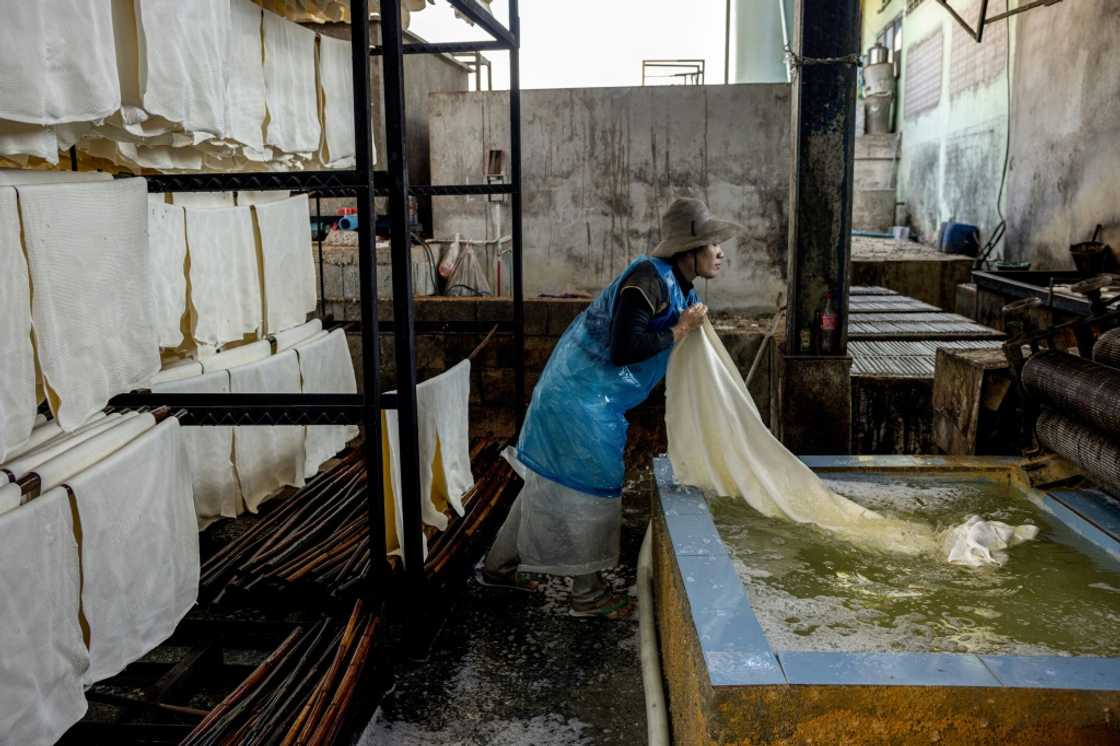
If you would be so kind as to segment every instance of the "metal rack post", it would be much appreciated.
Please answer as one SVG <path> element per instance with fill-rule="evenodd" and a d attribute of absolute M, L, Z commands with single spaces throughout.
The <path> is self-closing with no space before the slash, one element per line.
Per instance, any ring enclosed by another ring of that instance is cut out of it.
<path fill-rule="evenodd" d="M 519 48 L 520 44 L 520 24 L 517 0 L 509 0 L 509 14 L 514 43 L 510 50 L 510 116 L 511 158 L 512 256 L 513 312 L 514 328 L 516 429 L 520 430 L 524 418 L 526 396 L 525 383 L 523 267 L 522 246 L 521 129 Z"/>

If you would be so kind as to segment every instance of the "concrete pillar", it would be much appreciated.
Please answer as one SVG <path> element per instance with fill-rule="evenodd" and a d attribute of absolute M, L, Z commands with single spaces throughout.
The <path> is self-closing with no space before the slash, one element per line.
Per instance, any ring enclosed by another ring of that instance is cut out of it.
<path fill-rule="evenodd" d="M 846 351 L 855 120 L 856 65 L 846 62 L 824 62 L 796 67 L 792 83 L 791 117 L 794 146 L 791 164 L 787 336 L 779 378 L 779 437 L 795 453 L 837 454 L 851 450 L 851 414 L 850 359 Z M 809 60 L 859 55 L 859 0 L 800 0 L 795 17 L 792 47 L 798 56 Z M 818 341 L 819 316 L 829 292 L 838 317 L 833 349 L 822 355 Z M 802 329 L 812 327 L 813 345 L 802 344 Z"/>

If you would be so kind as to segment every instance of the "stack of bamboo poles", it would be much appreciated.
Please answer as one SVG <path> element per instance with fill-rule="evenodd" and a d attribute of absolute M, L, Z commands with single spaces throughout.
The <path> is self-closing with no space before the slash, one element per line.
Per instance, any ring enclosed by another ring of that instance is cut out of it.
<path fill-rule="evenodd" d="M 368 659 L 379 619 L 360 600 L 355 603 L 345 627 L 332 618 L 325 618 L 307 628 L 297 627 L 265 661 L 199 723 L 183 742 L 181 746 L 209 746 L 219 744 L 279 744 L 283 746 L 321 746 L 334 743 L 341 733 Z"/>
<path fill-rule="evenodd" d="M 298 589 L 302 595 L 309 591 L 333 598 L 345 598 L 361 590 L 372 569 L 368 540 L 367 479 L 359 453 L 352 452 L 303 488 L 286 498 L 249 530 L 214 554 L 203 564 L 199 597 L 217 602 L 262 593 L 278 593 Z M 472 469 L 480 478 L 462 500 L 468 514 L 461 518 L 453 516 L 447 532 L 429 532 L 427 570 L 430 574 L 443 571 L 464 539 L 470 539 L 481 527 L 488 514 L 520 484 L 511 468 L 500 457 L 500 443 L 479 439 L 471 448 Z"/>

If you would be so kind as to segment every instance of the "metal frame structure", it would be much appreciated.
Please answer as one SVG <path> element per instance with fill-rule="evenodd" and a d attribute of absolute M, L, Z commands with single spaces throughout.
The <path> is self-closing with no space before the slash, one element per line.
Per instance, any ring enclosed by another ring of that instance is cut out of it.
<path fill-rule="evenodd" d="M 990 0 L 981 0 L 977 24 L 975 29 L 949 4 L 949 0 L 937 0 L 938 4 L 945 8 L 963 29 L 978 43 L 982 42 L 985 28 L 987 24 L 997 22 L 1039 6 L 1050 6 L 1058 3 L 1063 0 L 1035 0 L 1013 9 L 1009 9 L 1005 12 L 988 17 L 986 12 Z"/>
<path fill-rule="evenodd" d="M 364 427 L 363 456 L 368 473 L 381 475 L 381 409 L 398 410 L 404 534 L 402 540 L 409 594 L 420 594 L 424 587 L 417 414 L 414 305 L 411 274 L 411 241 L 407 223 L 409 195 L 447 196 L 509 194 L 512 202 L 512 241 L 513 320 L 497 322 L 500 332 L 513 336 L 516 365 L 516 399 L 518 427 L 524 414 L 525 391 L 521 197 L 519 55 L 520 37 L 517 0 L 509 0 L 510 29 L 505 28 L 475 0 L 448 0 L 463 16 L 489 33 L 494 40 L 445 44 L 403 44 L 399 4 L 392 2 L 381 3 L 381 47 L 370 46 L 369 0 L 350 0 L 356 164 L 353 170 L 291 172 L 148 175 L 148 192 L 243 191 L 285 190 L 309 193 L 316 197 L 353 196 L 357 203 L 361 322 L 362 394 L 155 394 L 145 391 L 115 396 L 108 405 L 120 409 L 168 406 L 179 412 L 183 425 L 284 425 L 359 424 Z M 477 52 L 500 49 L 510 53 L 511 174 L 508 184 L 408 185 L 405 153 L 404 54 Z M 397 393 L 382 394 L 379 373 L 379 325 L 376 273 L 374 196 L 389 197 L 394 319 L 392 329 L 397 367 Z M 369 91 L 371 56 L 382 56 L 388 170 L 374 172 Z M 383 588 L 389 567 L 386 557 L 384 501 L 381 478 L 370 478 L 368 519 L 371 556 L 380 559 L 372 576 L 376 588 Z M 487 334 L 496 322 L 481 320 L 459 333 Z"/>

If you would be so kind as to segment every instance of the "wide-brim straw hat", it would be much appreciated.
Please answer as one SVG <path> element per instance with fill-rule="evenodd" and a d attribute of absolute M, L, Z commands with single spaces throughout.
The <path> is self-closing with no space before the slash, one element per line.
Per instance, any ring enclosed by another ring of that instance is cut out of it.
<path fill-rule="evenodd" d="M 680 253 L 711 244 L 718 244 L 733 238 L 744 230 L 742 226 L 734 222 L 718 219 L 712 216 L 707 206 L 701 200 L 690 198 L 677 198 L 669 207 L 661 219 L 661 232 L 662 240 L 652 250 L 651 255 L 658 258 L 667 259 Z"/>

